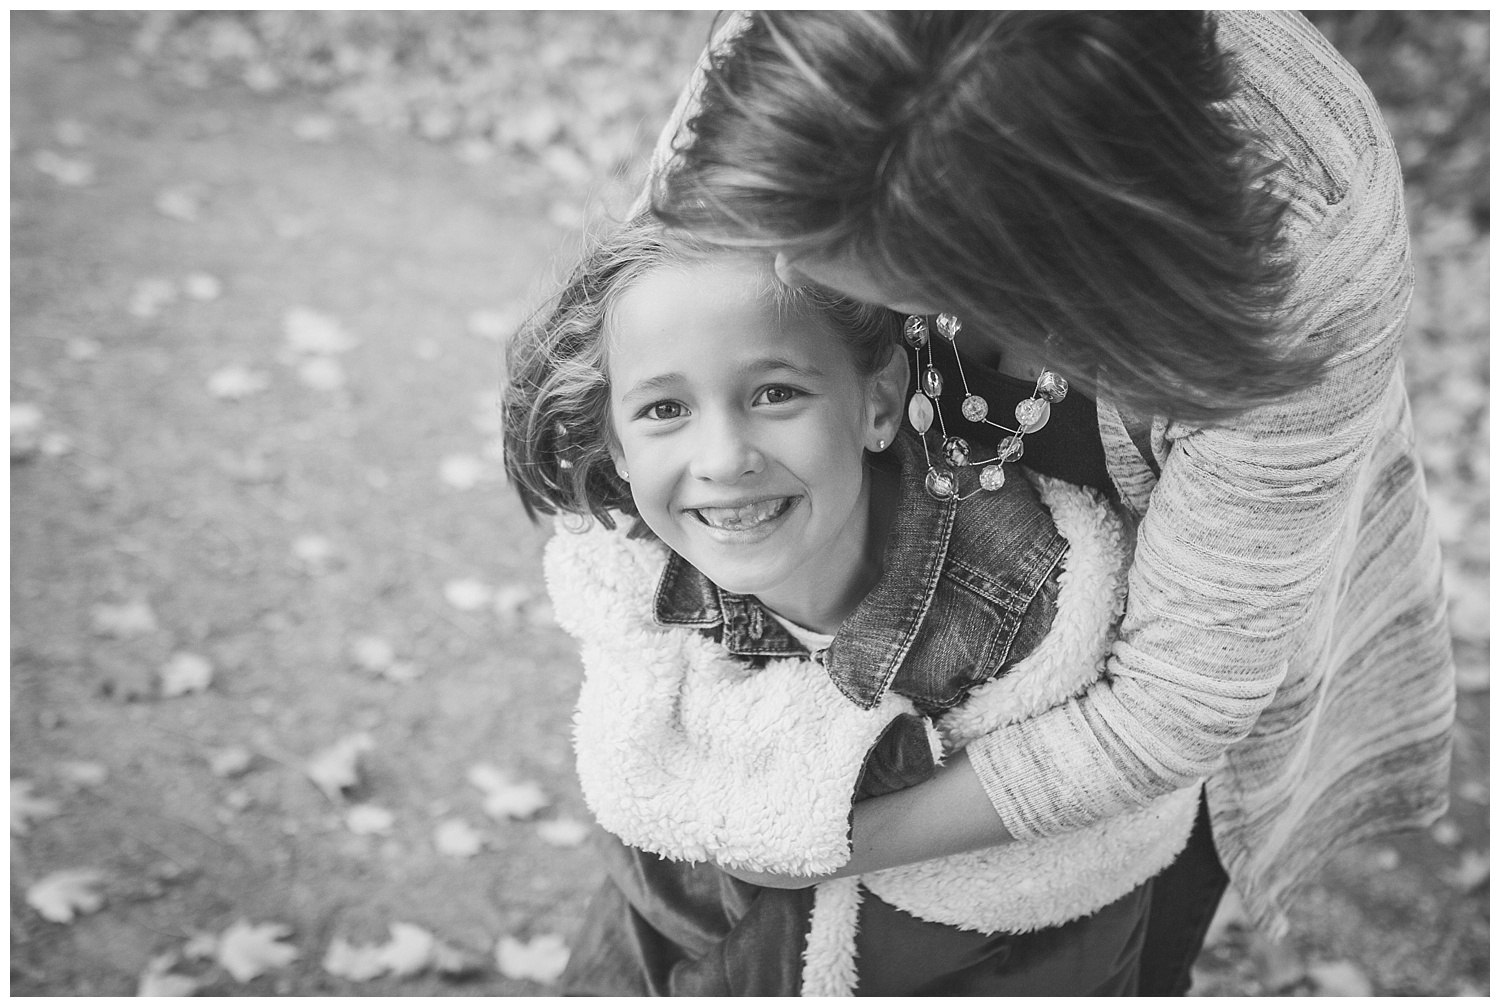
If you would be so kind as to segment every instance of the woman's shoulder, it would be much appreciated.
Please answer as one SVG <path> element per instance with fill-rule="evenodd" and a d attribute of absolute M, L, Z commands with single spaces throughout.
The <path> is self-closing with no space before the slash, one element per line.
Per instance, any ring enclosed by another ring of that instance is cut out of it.
<path fill-rule="evenodd" d="M 1304 16 L 1294 11 L 1239 10 L 1215 12 L 1219 44 L 1234 60 L 1242 87 L 1230 104 L 1239 119 L 1265 139 L 1271 155 L 1284 164 L 1279 180 L 1285 185 L 1313 187 L 1326 204 L 1338 204 L 1353 181 L 1356 171 L 1372 150 L 1397 171 L 1394 148 L 1374 98 L 1357 72 Z"/>

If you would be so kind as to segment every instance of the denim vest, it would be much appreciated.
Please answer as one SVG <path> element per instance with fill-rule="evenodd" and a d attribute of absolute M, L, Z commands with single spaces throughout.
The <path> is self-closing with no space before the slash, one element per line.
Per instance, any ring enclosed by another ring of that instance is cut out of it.
<path fill-rule="evenodd" d="M 1057 592 L 1056 569 L 1067 545 L 1021 470 L 1007 464 L 1004 487 L 962 500 L 937 501 L 925 492 L 926 458 L 917 435 L 903 429 L 889 454 L 875 456 L 878 462 L 899 468 L 900 498 L 885 552 L 882 578 L 839 629 L 832 645 L 816 657 L 840 691 L 863 709 L 874 707 L 888 688 L 910 698 L 924 714 L 935 715 L 961 702 L 972 688 L 995 676 L 1030 652 L 1046 633 L 1054 616 Z M 694 627 L 714 638 L 731 653 L 756 663 L 775 657 L 808 656 L 806 648 L 753 597 L 725 592 L 674 552 L 661 575 L 655 598 L 655 619 L 664 626 Z"/>

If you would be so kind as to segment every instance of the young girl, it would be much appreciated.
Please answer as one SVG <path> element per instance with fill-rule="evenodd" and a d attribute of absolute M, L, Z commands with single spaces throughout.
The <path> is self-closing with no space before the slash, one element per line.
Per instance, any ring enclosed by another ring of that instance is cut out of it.
<path fill-rule="evenodd" d="M 920 813 L 880 828 L 878 848 L 849 817 L 919 783 L 934 802 L 954 799 L 933 781 L 937 761 L 962 761 L 967 743 L 1069 698 L 1096 677 L 1122 600 L 1123 529 L 1096 494 L 1049 480 L 1034 487 L 1011 465 L 963 465 L 982 450 L 918 435 L 931 427 L 932 377 L 910 398 L 901 316 L 775 281 L 769 255 L 703 251 L 636 222 L 587 255 L 551 312 L 511 343 L 505 400 L 507 467 L 528 511 L 593 518 L 564 524 L 547 548 L 546 573 L 560 623 L 581 641 L 585 673 L 574 729 L 582 791 L 601 826 L 608 880 L 592 905 L 564 982 L 568 992 L 605 995 L 1076 994 L 1132 992 L 1151 877 L 1178 853 L 1192 825 L 1195 787 L 1065 836 L 973 854 L 971 837 L 933 833 Z M 942 342 L 919 317 L 903 333 L 919 360 Z M 739 879 L 764 873 L 822 880 L 813 888 L 764 888 Z M 951 318 L 932 326 L 951 340 Z"/>
<path fill-rule="evenodd" d="M 658 218 L 699 238 L 775 251 L 779 276 L 903 310 L 956 312 L 976 332 L 966 373 L 1030 379 L 1040 364 L 1065 374 L 1094 421 L 1025 456 L 1031 467 L 1115 492 L 1138 523 L 1126 613 L 1105 674 L 1073 701 L 974 743 L 969 764 L 984 782 L 989 844 L 1067 832 L 1207 777 L 1203 813 L 1187 852 L 1155 882 L 1143 993 L 1182 993 L 1220 893 L 1231 876 L 1253 921 L 1281 934 L 1292 894 L 1338 853 L 1381 832 L 1430 825 L 1446 807 L 1454 688 L 1436 529 L 1429 511 L 1400 366 L 1400 345 L 1413 283 L 1399 163 L 1375 102 L 1355 72 L 1300 14 L 1274 11 L 920 11 L 757 11 L 729 22 L 664 135 L 653 203 Z"/>

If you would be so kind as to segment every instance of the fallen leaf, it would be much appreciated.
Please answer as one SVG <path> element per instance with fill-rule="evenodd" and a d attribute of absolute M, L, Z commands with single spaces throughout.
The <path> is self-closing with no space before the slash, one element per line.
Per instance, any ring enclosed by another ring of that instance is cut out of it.
<path fill-rule="evenodd" d="M 118 638 L 129 638 L 153 632 L 158 628 L 153 611 L 145 601 L 137 600 L 117 605 L 101 604 L 94 606 L 90 613 L 93 630 L 96 634 Z"/>
<path fill-rule="evenodd" d="M 206 690 L 212 681 L 214 672 L 212 664 L 200 655 L 184 652 L 177 652 L 160 669 L 161 690 L 164 697 L 171 698 Z"/>
<path fill-rule="evenodd" d="M 330 392 L 342 389 L 347 383 L 347 378 L 343 367 L 338 360 L 330 356 L 312 356 L 301 361 L 297 367 L 297 375 L 304 385 L 318 391 Z"/>
<path fill-rule="evenodd" d="M 487 792 L 482 805 L 485 812 L 493 818 L 506 818 L 522 820 L 532 817 L 539 811 L 551 804 L 551 800 L 537 783 L 530 781 L 520 781 L 492 789 Z"/>
<path fill-rule="evenodd" d="M 11 460 L 18 460 L 36 453 L 40 447 L 43 414 L 37 406 L 29 403 L 12 403 L 10 411 L 11 415 Z"/>
<path fill-rule="evenodd" d="M 57 183 L 67 186 L 84 186 L 92 183 L 95 178 L 95 169 L 93 164 L 84 160 L 65 157 L 49 150 L 40 150 L 33 156 L 33 166 L 39 171 L 54 179 Z"/>
<path fill-rule="evenodd" d="M 1371 854 L 1371 863 L 1376 869 L 1389 872 L 1395 870 L 1400 866 L 1401 860 L 1399 852 L 1393 848 L 1387 847 L 1380 847 L 1373 850 Z"/>
<path fill-rule="evenodd" d="M 450 819 L 440 823 L 434 831 L 434 846 L 439 853 L 456 858 L 466 858 L 474 856 L 481 851 L 484 845 L 484 838 L 466 822 L 460 819 Z"/>
<path fill-rule="evenodd" d="M 234 788 L 224 794 L 224 804 L 233 811 L 240 812 L 252 807 L 255 802 L 254 796 L 247 790 L 242 788 Z"/>
<path fill-rule="evenodd" d="M 154 207 L 160 213 L 168 217 L 185 222 L 194 222 L 200 217 L 202 210 L 202 200 L 194 189 L 186 187 L 170 187 L 160 191 L 155 198 Z"/>
<path fill-rule="evenodd" d="M 382 959 L 380 947 L 375 945 L 354 945 L 338 936 L 331 941 L 322 963 L 324 970 L 335 976 L 355 982 L 369 981 L 385 973 L 386 965 Z"/>
<path fill-rule="evenodd" d="M 76 915 L 84 915 L 97 911 L 104 903 L 104 895 L 96 890 L 104 881 L 101 871 L 90 869 L 74 869 L 54 872 L 32 885 L 26 892 L 26 902 L 45 918 L 53 922 L 70 923 Z"/>
<path fill-rule="evenodd" d="M 178 955 L 173 952 L 152 958 L 139 978 L 136 997 L 187 997 L 195 995 L 203 982 L 195 978 L 172 973 L 170 969 L 178 962 Z"/>
<path fill-rule="evenodd" d="M 467 578 L 445 582 L 442 593 L 449 604 L 462 611 L 477 611 L 492 601 L 493 592 L 489 585 L 472 578 Z"/>
<path fill-rule="evenodd" d="M 345 823 L 348 830 L 357 835 L 388 835 L 394 827 L 395 817 L 391 811 L 374 805 L 362 804 L 351 807 L 346 814 Z"/>
<path fill-rule="evenodd" d="M 423 668 L 411 662 L 401 661 L 393 662 L 381 672 L 382 677 L 390 681 L 403 684 L 415 681 L 423 675 Z"/>
<path fill-rule="evenodd" d="M 248 771 L 252 764 L 254 756 L 248 749 L 241 747 L 229 747 L 214 752 L 210 758 L 210 767 L 215 776 L 222 778 L 233 778 L 242 775 Z"/>
<path fill-rule="evenodd" d="M 573 818 L 562 817 L 557 819 L 542 821 L 537 824 L 537 835 L 546 843 L 556 847 L 569 848 L 578 847 L 586 841 L 591 831 L 590 824 Z"/>
<path fill-rule="evenodd" d="M 183 281 L 183 288 L 188 297 L 201 301 L 211 301 L 217 299 L 222 293 L 222 282 L 210 273 L 196 272 L 186 276 Z"/>
<path fill-rule="evenodd" d="M 68 761 L 57 764 L 58 775 L 67 782 L 78 787 L 100 787 L 108 780 L 109 772 L 106 764 L 90 761 Z"/>
<path fill-rule="evenodd" d="M 66 456 L 74 450 L 74 443 L 71 437 L 62 432 L 52 431 L 43 435 L 40 442 L 40 451 L 42 455 L 53 458 Z"/>
<path fill-rule="evenodd" d="M 401 977 L 414 975 L 426 968 L 432 961 L 437 942 L 433 934 L 411 923 L 397 922 L 390 925 L 391 938 L 381 950 L 382 959 L 391 973 Z"/>
<path fill-rule="evenodd" d="M 543 984 L 551 984 L 566 967 L 570 952 L 562 936 L 554 934 L 542 934 L 525 943 L 506 935 L 499 939 L 496 949 L 496 963 L 501 973 L 510 978 L 531 980 Z"/>
<path fill-rule="evenodd" d="M 314 113 L 301 116 L 293 123 L 292 132 L 295 137 L 306 142 L 328 143 L 337 138 L 338 123 L 332 116 Z"/>
<path fill-rule="evenodd" d="M 464 490 L 472 488 L 485 478 L 487 467 L 481 460 L 471 455 L 461 454 L 446 456 L 440 464 L 439 474 L 442 481 L 453 488 Z"/>
<path fill-rule="evenodd" d="M 307 776 L 331 798 L 336 800 L 341 797 L 344 790 L 356 786 L 359 782 L 358 764 L 360 756 L 374 748 L 374 741 L 367 733 L 359 733 L 345 738 L 314 756 L 306 768 Z"/>
<path fill-rule="evenodd" d="M 1366 976 L 1354 963 L 1347 961 L 1311 964 L 1307 969 L 1307 974 L 1314 984 L 1317 996 L 1330 996 L 1370 997 L 1373 993 L 1372 985 Z"/>
<path fill-rule="evenodd" d="M 308 308 L 298 306 L 287 310 L 283 317 L 283 326 L 285 342 L 288 349 L 297 354 L 316 355 L 334 355 L 346 352 L 359 345 L 358 339 L 348 333 L 334 316 Z"/>
<path fill-rule="evenodd" d="M 472 975 L 480 971 L 481 963 L 462 951 L 439 942 L 434 948 L 432 958 L 432 968 L 441 975 L 450 979 Z"/>
<path fill-rule="evenodd" d="M 381 637 L 366 635 L 355 638 L 350 645 L 350 656 L 354 663 L 362 670 L 373 673 L 382 673 L 391 666 L 395 659 L 395 651 L 393 646 Z"/>
<path fill-rule="evenodd" d="M 1458 786 L 1458 794 L 1464 800 L 1471 803 L 1483 805 L 1488 805 L 1488 786 L 1485 782 L 1477 780 L 1466 780 Z"/>
<path fill-rule="evenodd" d="M 1434 824 L 1430 829 L 1430 833 L 1435 841 L 1441 845 L 1449 847 L 1457 846 L 1462 840 L 1462 832 L 1454 821 L 1445 818 Z"/>
<path fill-rule="evenodd" d="M 1489 875 L 1488 853 L 1482 851 L 1472 850 L 1465 850 L 1461 855 L 1459 863 L 1449 875 L 1450 883 L 1459 890 L 1466 893 L 1487 882 Z"/>
<path fill-rule="evenodd" d="M 31 792 L 35 784 L 31 781 L 19 779 L 12 779 L 10 788 L 11 834 L 18 836 L 29 834 L 31 823 L 55 817 L 61 813 L 61 806 L 56 800 L 34 796 Z"/>
<path fill-rule="evenodd" d="M 296 538 L 292 544 L 292 553 L 310 573 L 323 573 L 330 565 L 335 553 L 333 543 L 325 537 L 313 534 L 304 534 Z"/>
<path fill-rule="evenodd" d="M 213 372 L 207 382 L 207 390 L 215 398 L 234 401 L 265 391 L 270 386 L 270 379 L 266 374 L 238 364 L 223 367 Z"/>
<path fill-rule="evenodd" d="M 88 361 L 97 358 L 102 349 L 101 344 L 94 340 L 81 337 L 69 339 L 65 346 L 65 350 L 69 358 L 76 361 Z"/>
<path fill-rule="evenodd" d="M 282 942 L 291 932 L 291 927 L 277 923 L 251 924 L 243 919 L 233 924 L 219 937 L 216 952 L 216 959 L 236 981 L 243 983 L 254 979 L 269 970 L 283 968 L 298 958 L 300 953 L 296 947 Z"/>
<path fill-rule="evenodd" d="M 201 931 L 193 934 L 181 950 L 182 957 L 190 961 L 205 961 L 213 959 L 217 953 L 219 941 L 218 935 L 211 932 Z"/>
<path fill-rule="evenodd" d="M 175 302 L 179 296 L 177 287 L 172 281 L 161 278 L 148 278 L 138 282 L 134 288 L 128 310 L 134 317 L 145 318 L 155 317 L 165 307 Z"/>

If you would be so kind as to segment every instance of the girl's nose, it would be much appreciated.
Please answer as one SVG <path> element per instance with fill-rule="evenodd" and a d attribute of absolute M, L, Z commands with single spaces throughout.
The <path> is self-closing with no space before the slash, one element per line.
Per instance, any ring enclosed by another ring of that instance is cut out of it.
<path fill-rule="evenodd" d="M 692 465 L 692 473 L 696 478 L 718 482 L 732 483 L 758 472 L 764 467 L 764 458 L 741 424 L 733 418 L 727 417 L 719 421 L 703 424 L 695 449 Z"/>

